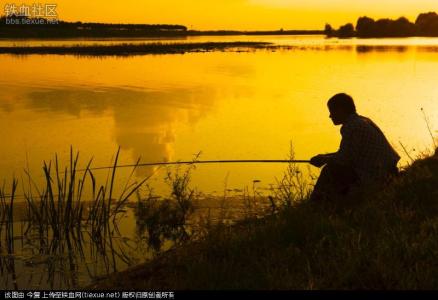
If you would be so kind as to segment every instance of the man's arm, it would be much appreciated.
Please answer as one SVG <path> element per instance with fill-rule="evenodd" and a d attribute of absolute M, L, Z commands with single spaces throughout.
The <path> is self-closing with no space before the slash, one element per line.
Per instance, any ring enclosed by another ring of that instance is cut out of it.
<path fill-rule="evenodd" d="M 321 167 L 326 164 L 330 163 L 334 163 L 342 165 L 350 165 L 354 159 L 358 156 L 360 149 L 358 149 L 360 142 L 359 140 L 362 134 L 361 132 L 361 128 L 353 128 L 350 126 L 343 126 L 341 130 L 342 139 L 340 145 L 339 149 L 336 153 L 322 154 L 318 155 L 312 158 L 310 162 L 313 165 L 317 167 Z"/>
<path fill-rule="evenodd" d="M 369 134 L 364 127 L 360 126 L 345 126 L 341 129 L 342 139 L 340 145 L 339 150 L 330 157 L 327 162 L 333 163 L 341 165 L 352 165 L 360 159 L 362 155 L 364 149 L 369 141 Z"/>
<path fill-rule="evenodd" d="M 311 158 L 310 163 L 315 166 L 317 167 L 321 167 L 326 164 L 333 158 L 336 153 L 328 153 L 326 154 L 320 154 L 315 156 Z"/>

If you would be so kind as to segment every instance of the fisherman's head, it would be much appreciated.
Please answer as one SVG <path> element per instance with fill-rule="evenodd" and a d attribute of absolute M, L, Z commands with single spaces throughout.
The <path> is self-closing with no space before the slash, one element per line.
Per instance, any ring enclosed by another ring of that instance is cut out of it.
<path fill-rule="evenodd" d="M 330 98 L 327 104 L 330 113 L 330 117 L 335 125 L 339 125 L 344 123 L 351 114 L 356 113 L 356 108 L 352 97 L 344 93 L 339 93 Z"/>

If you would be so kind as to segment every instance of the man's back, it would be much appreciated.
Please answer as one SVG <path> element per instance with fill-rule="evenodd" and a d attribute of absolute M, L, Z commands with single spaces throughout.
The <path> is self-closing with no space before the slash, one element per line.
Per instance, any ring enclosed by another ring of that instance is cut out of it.
<path fill-rule="evenodd" d="M 383 133 L 374 122 L 367 118 L 354 113 L 347 118 L 341 129 L 342 140 L 339 151 L 335 155 L 334 160 L 338 163 L 350 166 L 355 170 L 360 180 L 365 181 L 385 177 L 389 173 L 393 171 L 400 157 L 395 151 L 389 143 Z"/>

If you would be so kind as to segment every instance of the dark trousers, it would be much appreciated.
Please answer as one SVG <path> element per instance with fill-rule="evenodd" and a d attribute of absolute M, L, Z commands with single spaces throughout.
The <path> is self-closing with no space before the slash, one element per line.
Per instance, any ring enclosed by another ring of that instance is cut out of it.
<path fill-rule="evenodd" d="M 352 167 L 335 164 L 331 163 L 324 166 L 321 171 L 320 175 L 316 183 L 313 191 L 310 198 L 311 202 L 323 202 L 334 201 L 345 196 L 353 185 L 358 182 L 358 176 Z"/>

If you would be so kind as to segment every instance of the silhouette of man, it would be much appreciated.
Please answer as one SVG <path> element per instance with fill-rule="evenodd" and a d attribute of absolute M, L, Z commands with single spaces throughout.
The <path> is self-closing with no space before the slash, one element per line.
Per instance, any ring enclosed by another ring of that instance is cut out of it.
<path fill-rule="evenodd" d="M 322 201 L 347 195 L 353 186 L 361 186 L 372 183 L 382 182 L 390 176 L 398 173 L 397 164 L 400 157 L 389 143 L 383 133 L 373 121 L 356 113 L 356 108 L 352 97 L 344 93 L 339 93 L 330 98 L 327 104 L 330 113 L 330 117 L 335 125 L 342 125 L 341 130 L 342 138 L 338 152 L 327 154 L 320 154 L 313 157 L 310 162 L 314 166 L 323 168 L 311 196 L 311 200 L 316 201 Z"/>

